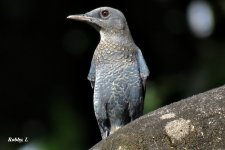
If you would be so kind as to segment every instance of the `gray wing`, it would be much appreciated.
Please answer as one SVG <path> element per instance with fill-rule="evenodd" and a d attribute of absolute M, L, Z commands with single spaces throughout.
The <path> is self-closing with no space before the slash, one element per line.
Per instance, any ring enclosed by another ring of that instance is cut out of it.
<path fill-rule="evenodd" d="M 140 49 L 137 49 L 136 54 L 137 64 L 139 71 L 142 83 L 142 86 L 134 86 L 129 90 L 131 90 L 130 93 L 129 111 L 129 115 L 131 118 L 131 120 L 133 120 L 139 117 L 143 114 L 144 105 L 145 89 L 147 77 L 149 76 L 149 70 L 146 64 L 143 56 Z M 137 80 L 134 78 L 135 79 L 130 79 L 133 81 Z"/>
<path fill-rule="evenodd" d="M 95 77 L 96 71 L 96 67 L 94 59 L 94 56 L 91 63 L 91 66 L 89 72 L 87 79 L 88 77 L 88 79 L 91 83 L 91 87 L 94 88 L 95 84 Z"/>
<path fill-rule="evenodd" d="M 147 77 L 149 76 L 150 72 L 147 66 L 141 51 L 138 47 L 136 55 L 137 57 L 136 56 L 137 60 L 139 69 L 141 78 L 142 80 L 142 84 L 144 88 L 145 89 Z"/>

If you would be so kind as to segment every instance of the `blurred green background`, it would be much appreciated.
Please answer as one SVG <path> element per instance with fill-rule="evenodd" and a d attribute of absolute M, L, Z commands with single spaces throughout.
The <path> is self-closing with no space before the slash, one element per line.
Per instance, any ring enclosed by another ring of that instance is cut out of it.
<path fill-rule="evenodd" d="M 0 9 L 1 24 L 0 33 L 0 53 L 1 59 L 0 98 L 1 102 L 0 109 L 0 150 L 68 150 L 72 149 L 79 150 L 88 149 L 102 139 L 95 119 L 92 101 L 93 93 L 87 77 L 93 52 L 99 41 L 99 34 L 91 27 L 84 23 L 66 20 L 67 15 L 84 13 L 100 6 L 110 6 L 120 9 L 125 15 L 134 40 L 142 51 L 151 72 L 148 82 L 145 103 L 145 114 L 160 107 L 201 92 L 223 85 L 225 81 L 225 0 L 212 1 L 194 0 L 160 0 L 140 1 L 100 0 L 96 1 L 86 0 L 59 0 L 55 1 L 47 0 L 0 0 Z M 8 143 L 8 137 L 28 138 L 28 142 L 18 143 Z"/>

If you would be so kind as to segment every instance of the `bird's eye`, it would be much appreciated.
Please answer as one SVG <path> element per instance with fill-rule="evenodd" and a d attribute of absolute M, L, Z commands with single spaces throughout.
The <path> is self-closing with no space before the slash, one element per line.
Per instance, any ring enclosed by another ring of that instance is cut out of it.
<path fill-rule="evenodd" d="M 107 10 L 103 10 L 102 12 L 101 10 L 101 14 L 104 18 L 105 17 L 109 16 L 109 11 Z"/>

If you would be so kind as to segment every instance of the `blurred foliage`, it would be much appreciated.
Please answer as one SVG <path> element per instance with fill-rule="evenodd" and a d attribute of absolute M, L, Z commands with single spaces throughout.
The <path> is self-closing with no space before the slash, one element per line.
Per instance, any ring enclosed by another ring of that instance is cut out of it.
<path fill-rule="evenodd" d="M 53 103 L 53 107 L 51 110 L 51 114 L 50 118 L 53 118 L 52 122 L 53 130 L 51 135 L 44 140 L 43 140 L 45 147 L 46 145 L 46 150 L 57 150 L 68 149 L 72 149 L 75 147 L 81 149 L 85 149 L 85 139 L 87 134 L 85 129 L 86 129 L 83 119 L 73 111 L 73 109 L 70 105 L 66 104 L 65 100 L 63 99 L 64 100 L 60 100 L 57 102 Z"/>
<path fill-rule="evenodd" d="M 145 114 L 158 108 L 163 105 L 163 95 L 157 92 L 160 92 L 157 89 L 156 85 L 155 85 L 152 83 L 146 87 L 145 103 L 144 104 L 144 114 Z"/>

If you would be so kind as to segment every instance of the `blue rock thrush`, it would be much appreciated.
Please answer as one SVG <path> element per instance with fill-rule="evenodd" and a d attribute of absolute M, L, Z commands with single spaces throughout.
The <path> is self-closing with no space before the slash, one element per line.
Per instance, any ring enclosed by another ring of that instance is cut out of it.
<path fill-rule="evenodd" d="M 116 9 L 109 7 L 100 7 L 84 14 L 67 16 L 67 18 L 85 22 L 91 25 L 100 32 L 101 39 L 94 53 L 88 77 L 94 90 L 94 108 L 95 114 L 101 133 L 103 139 L 131 121 L 141 116 L 143 112 L 145 89 L 146 80 L 149 75 L 149 70 L 146 64 L 141 51 L 135 44 L 130 33 L 126 20 L 122 12 Z"/>

